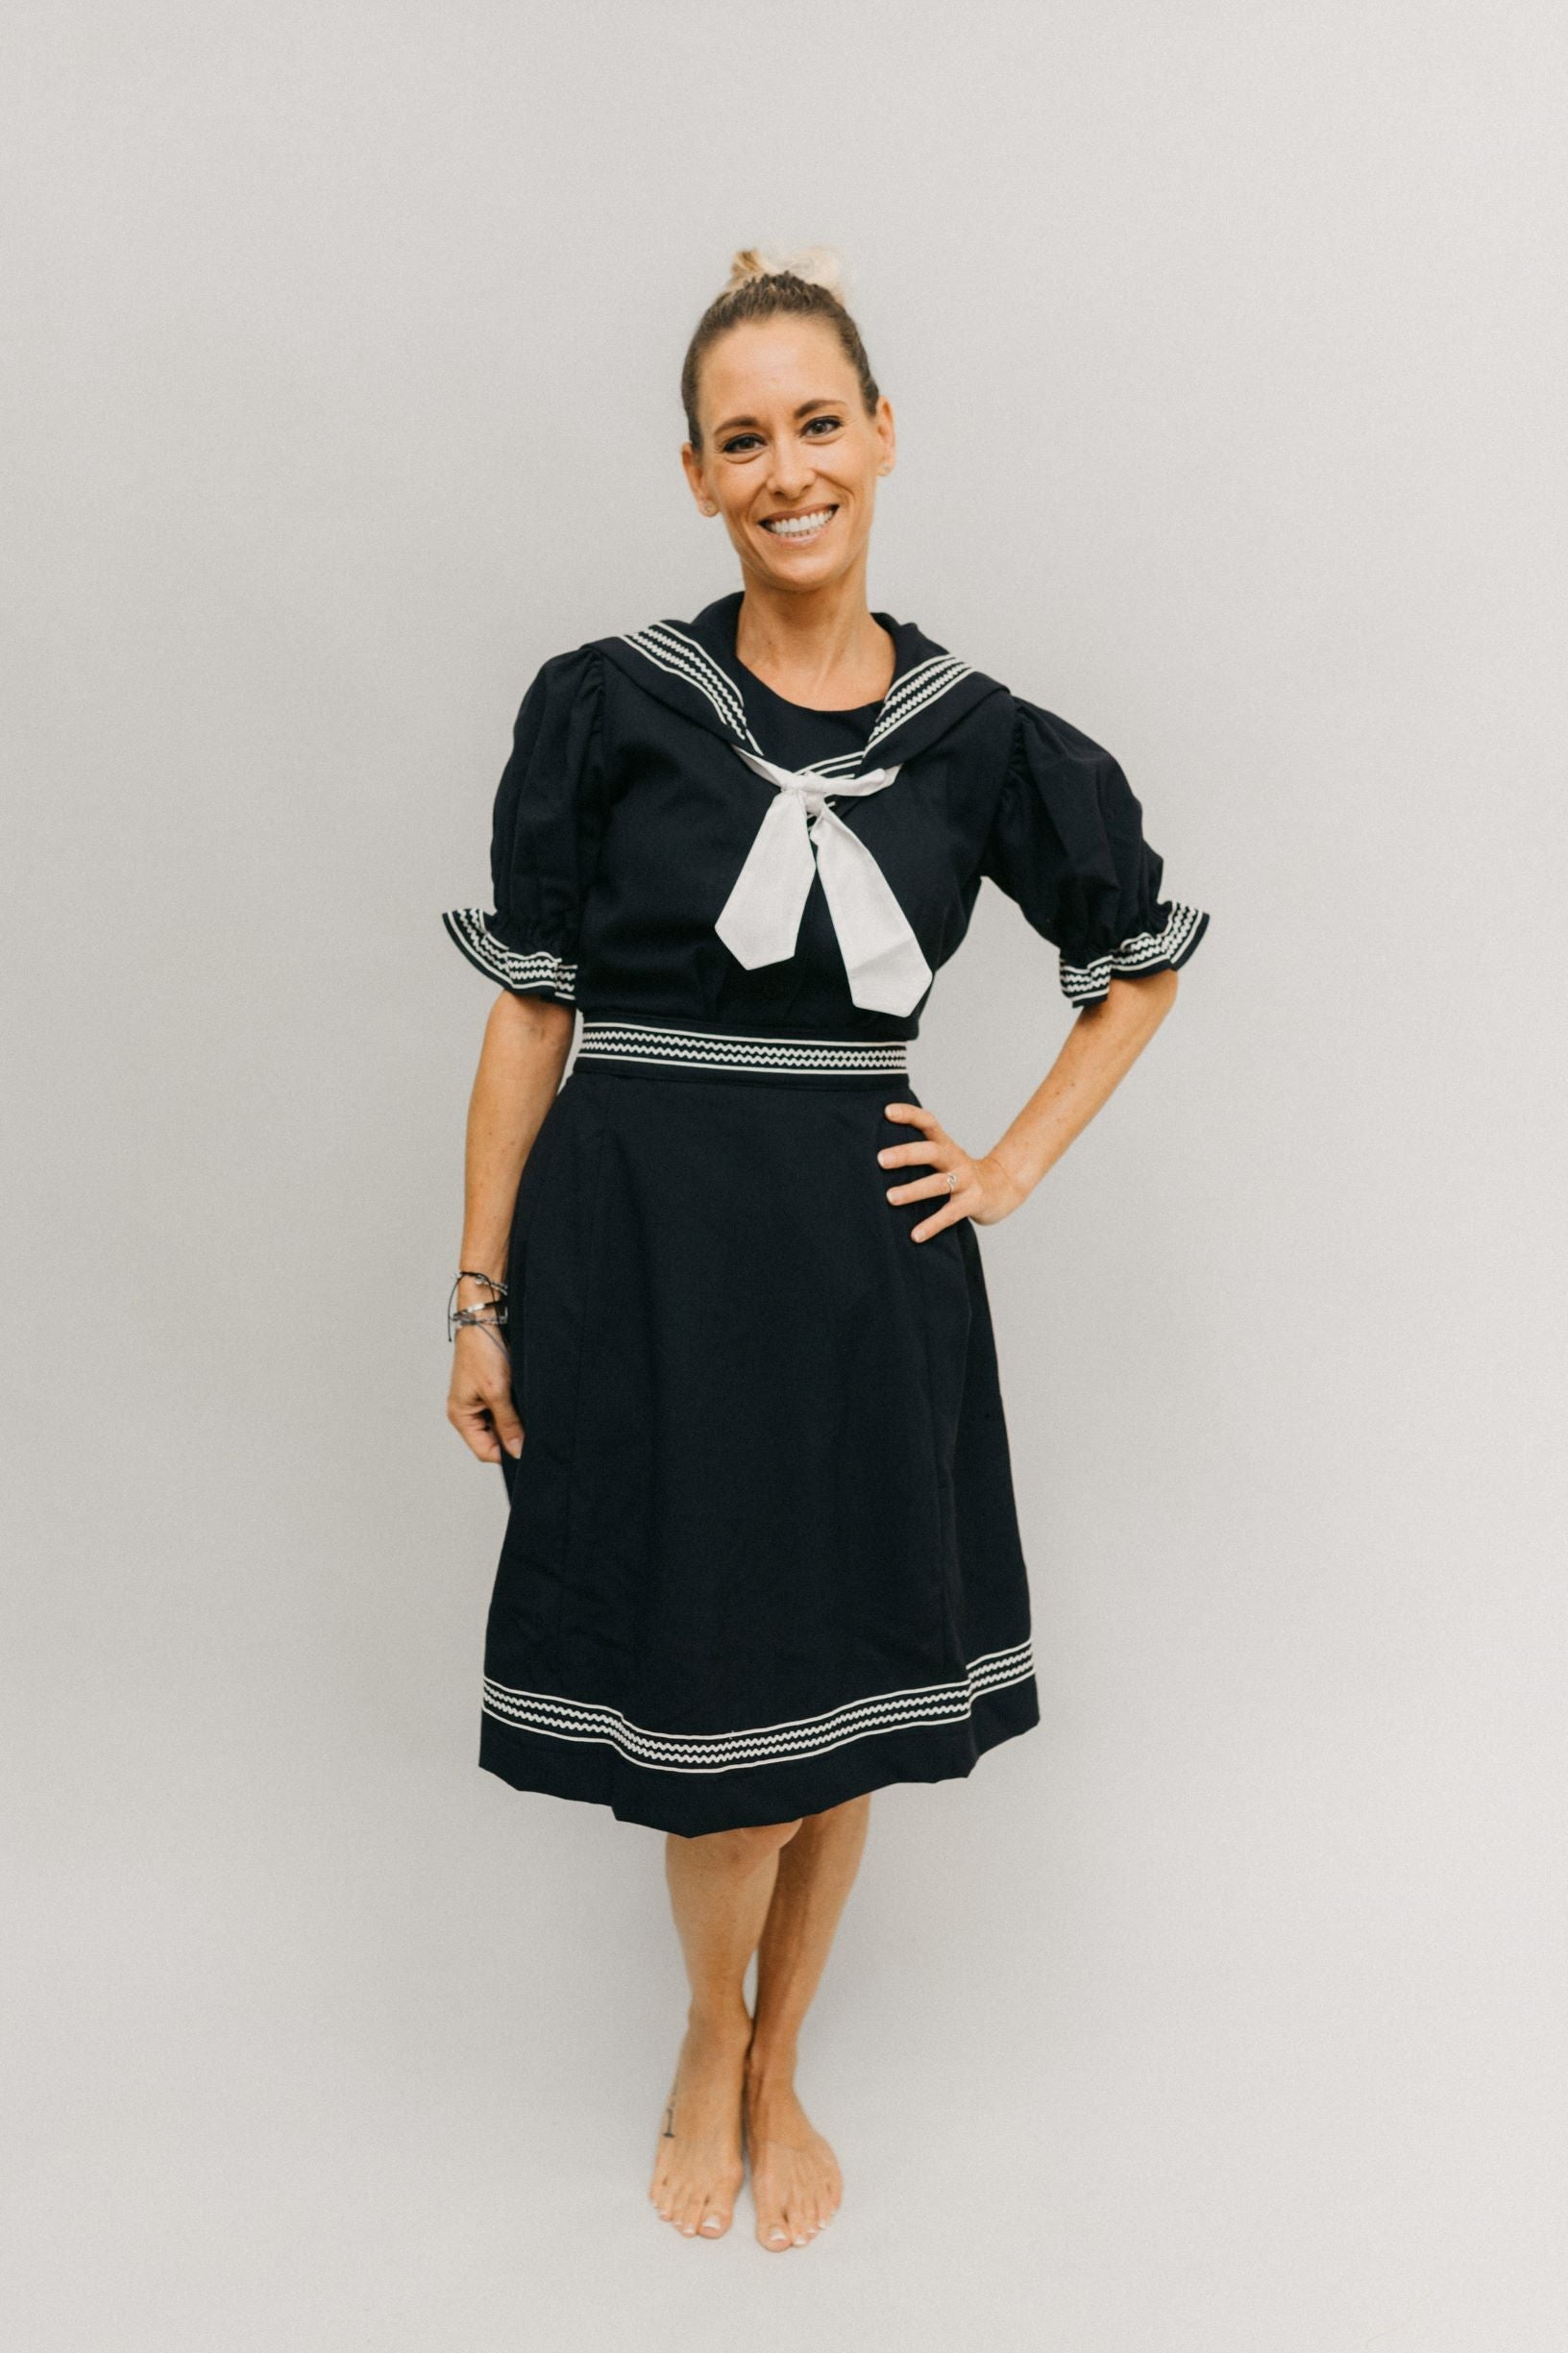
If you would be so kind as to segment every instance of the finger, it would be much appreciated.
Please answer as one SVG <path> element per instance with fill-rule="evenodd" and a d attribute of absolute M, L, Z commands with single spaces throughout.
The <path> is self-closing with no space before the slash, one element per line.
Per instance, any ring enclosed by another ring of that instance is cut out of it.
<path fill-rule="evenodd" d="M 912 1229 L 912 1240 L 922 1242 L 951 1225 L 957 1224 L 968 1214 L 965 1193 L 955 1193 L 940 1213 Z"/>
<path fill-rule="evenodd" d="M 886 1167 L 929 1162 L 946 1147 L 943 1141 L 935 1138 L 929 1138 L 895 1146 L 884 1147 L 877 1155 L 879 1163 Z"/>
<path fill-rule="evenodd" d="M 501 1461 L 501 1449 L 489 1419 L 481 1405 L 467 1400 L 449 1405 L 449 1419 L 474 1454 L 481 1460 L 492 1463 Z"/>
<path fill-rule="evenodd" d="M 521 1455 L 524 1441 L 524 1431 L 509 1397 L 491 1401 L 491 1415 L 500 1442 L 514 1458 Z"/>
<path fill-rule="evenodd" d="M 905 1103 L 895 1103 L 885 1106 L 885 1115 L 892 1119 L 900 1120 L 925 1128 L 935 1128 L 938 1124 L 935 1115 L 923 1106 Z"/>
<path fill-rule="evenodd" d="M 902 1203 L 928 1198 L 936 1195 L 954 1196 L 965 1187 L 962 1175 L 958 1186 L 950 1186 L 948 1182 L 949 1171 L 940 1171 L 887 1189 L 887 1197 L 890 1202 Z"/>

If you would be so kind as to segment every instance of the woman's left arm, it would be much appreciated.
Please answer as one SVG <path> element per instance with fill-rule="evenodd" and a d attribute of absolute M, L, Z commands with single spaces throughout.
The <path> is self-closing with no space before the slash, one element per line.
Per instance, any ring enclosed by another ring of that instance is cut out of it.
<path fill-rule="evenodd" d="M 920 1130 L 919 1140 L 884 1148 L 877 1156 L 884 1168 L 931 1164 L 937 1172 L 888 1189 L 887 1199 L 897 1204 L 940 1195 L 941 1211 L 912 1230 L 912 1239 L 922 1241 L 964 1216 L 980 1225 L 995 1223 L 1018 1207 L 1105 1103 L 1159 1027 L 1177 996 L 1178 971 L 1164 969 L 1133 978 L 1113 974 L 1105 999 L 1079 1011 L 1049 1071 L 989 1155 L 972 1160 L 923 1106 L 889 1103 L 886 1115 Z M 957 1187 L 949 1188 L 948 1177 L 956 1171 Z"/>

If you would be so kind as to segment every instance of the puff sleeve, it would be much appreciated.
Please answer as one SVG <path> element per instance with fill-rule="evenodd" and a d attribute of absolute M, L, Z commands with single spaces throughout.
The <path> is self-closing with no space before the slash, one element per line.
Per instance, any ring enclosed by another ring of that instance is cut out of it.
<path fill-rule="evenodd" d="M 527 692 L 515 722 L 512 748 L 495 796 L 491 847 L 493 912 L 471 908 L 448 911 L 442 919 L 453 943 L 477 968 L 506 990 L 575 1005 L 579 931 L 583 900 L 593 876 L 603 816 L 603 657 L 591 646 L 548 659 Z"/>
<path fill-rule="evenodd" d="M 1197 907 L 1160 897 L 1163 861 L 1143 838 L 1141 806 L 1114 756 L 1055 714 L 1016 698 L 1016 720 L 1008 765 L 982 861 L 982 871 L 1017 903 L 1029 923 L 1060 950 L 1060 984 L 1070 1004 L 1081 1007 L 1104 1000 L 1113 975 L 1135 976 L 1185 964 L 1207 929 L 1208 914 Z"/>

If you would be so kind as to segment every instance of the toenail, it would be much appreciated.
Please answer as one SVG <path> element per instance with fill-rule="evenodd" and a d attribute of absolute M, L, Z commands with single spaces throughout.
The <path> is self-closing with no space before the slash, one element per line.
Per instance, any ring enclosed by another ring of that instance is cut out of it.
<path fill-rule="evenodd" d="M 772 2242 L 785 2242 L 788 2235 L 781 2229 L 775 2229 L 770 2234 Z"/>
<path fill-rule="evenodd" d="M 807 2238 L 803 2233 L 796 2237 L 794 2241 L 794 2244 L 798 2245 L 804 2245 L 807 2242 Z"/>

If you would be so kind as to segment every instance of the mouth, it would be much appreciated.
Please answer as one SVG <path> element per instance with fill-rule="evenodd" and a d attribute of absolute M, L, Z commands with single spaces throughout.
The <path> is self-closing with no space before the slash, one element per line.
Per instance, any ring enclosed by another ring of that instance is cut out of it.
<path fill-rule="evenodd" d="M 821 505 L 794 514 L 764 518 L 760 527 L 775 539 L 797 546 L 812 544 L 821 537 L 838 510 L 837 502 Z"/>

